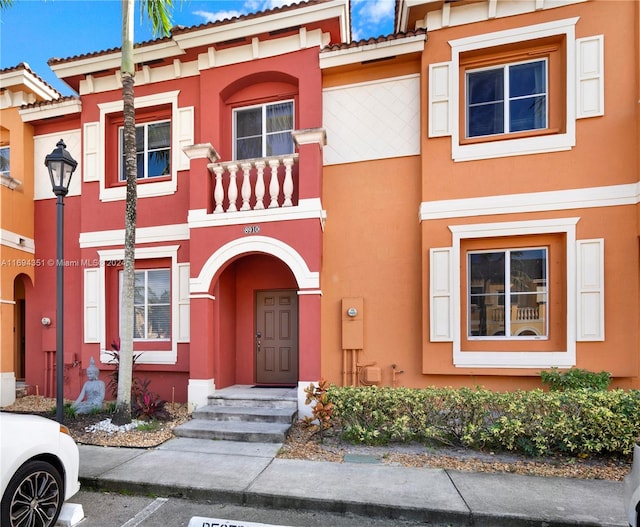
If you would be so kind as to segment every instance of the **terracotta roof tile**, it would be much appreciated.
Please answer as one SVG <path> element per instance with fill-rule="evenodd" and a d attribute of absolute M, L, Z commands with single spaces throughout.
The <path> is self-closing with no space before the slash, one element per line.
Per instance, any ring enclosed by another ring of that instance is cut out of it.
<path fill-rule="evenodd" d="M 239 22 L 277 13 L 283 13 L 300 7 L 325 3 L 330 0 L 308 0 L 297 3 L 274 8 L 217 21 L 189 27 L 177 25 L 171 29 L 171 35 L 134 44 L 134 48 L 141 48 L 150 45 L 154 45 L 166 41 L 170 41 L 173 35 L 183 34 L 208 28 L 219 27 Z M 52 58 L 48 60 L 48 65 L 52 66 L 87 58 L 93 58 L 114 53 L 120 52 L 121 47 L 117 47 L 104 50 L 97 51 L 65 58 Z"/>
<path fill-rule="evenodd" d="M 72 101 L 80 101 L 80 96 L 70 95 L 68 96 L 61 96 L 60 98 L 48 101 L 38 101 L 31 103 L 22 105 L 20 108 L 23 109 L 28 109 L 41 108 L 49 106 L 53 106 L 57 105 L 61 103 Z"/>
<path fill-rule="evenodd" d="M 386 36 L 371 37 L 366 39 L 362 39 L 358 41 L 354 41 L 350 43 L 342 43 L 330 45 L 323 48 L 321 52 L 327 52 L 360 47 L 367 45 L 389 42 L 415 36 L 424 35 L 427 33 L 427 29 L 418 29 L 410 31 L 394 33 Z"/>

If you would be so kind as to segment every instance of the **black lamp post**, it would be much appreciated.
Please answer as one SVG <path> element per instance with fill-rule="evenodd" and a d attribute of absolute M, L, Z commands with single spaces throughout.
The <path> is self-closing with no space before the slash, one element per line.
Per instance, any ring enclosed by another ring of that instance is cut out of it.
<path fill-rule="evenodd" d="M 64 312 L 64 255 L 63 244 L 64 206 L 63 199 L 68 193 L 71 177 L 77 166 L 77 162 L 72 157 L 66 149 L 65 142 L 61 139 L 51 153 L 45 157 L 45 164 L 48 169 L 53 192 L 57 197 L 56 215 L 57 219 L 57 253 L 56 264 L 57 268 L 56 341 L 56 418 L 59 423 L 63 423 L 63 409 L 64 403 L 63 388 L 64 376 L 63 372 L 64 362 L 63 328 Z"/>

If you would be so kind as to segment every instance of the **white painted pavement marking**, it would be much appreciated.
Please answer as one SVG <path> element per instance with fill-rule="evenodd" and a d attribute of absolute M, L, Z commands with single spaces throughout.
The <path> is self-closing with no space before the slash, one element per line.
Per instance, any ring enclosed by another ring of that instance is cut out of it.
<path fill-rule="evenodd" d="M 168 498 L 156 498 L 156 500 L 150 504 L 137 514 L 131 519 L 122 525 L 121 527 L 135 527 L 139 525 L 156 511 L 163 505 L 168 502 Z"/>
<path fill-rule="evenodd" d="M 226 519 L 222 519 L 198 517 L 192 517 L 187 527 L 286 527 L 288 526 L 269 524 L 240 521 Z"/>

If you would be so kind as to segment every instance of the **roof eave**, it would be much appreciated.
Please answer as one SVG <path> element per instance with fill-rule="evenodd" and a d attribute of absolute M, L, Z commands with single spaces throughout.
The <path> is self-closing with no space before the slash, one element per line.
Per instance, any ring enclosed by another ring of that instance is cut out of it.
<path fill-rule="evenodd" d="M 43 81 L 36 75 L 28 69 L 24 68 L 20 68 L 11 71 L 7 71 L 0 74 L 0 87 L 4 89 L 20 88 L 34 94 L 39 100 L 53 100 L 58 98 L 62 95 L 58 91 Z"/>
<path fill-rule="evenodd" d="M 331 51 L 323 51 L 320 55 L 320 68 L 325 69 L 371 61 L 379 60 L 391 57 L 423 52 L 425 43 L 427 36 L 425 32 L 420 34 L 400 39 L 389 40 L 382 42 L 378 42 Z"/>

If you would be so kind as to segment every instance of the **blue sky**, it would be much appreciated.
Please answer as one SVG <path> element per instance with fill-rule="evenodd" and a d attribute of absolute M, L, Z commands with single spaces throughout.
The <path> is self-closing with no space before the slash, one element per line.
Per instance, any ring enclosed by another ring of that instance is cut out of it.
<path fill-rule="evenodd" d="M 46 62 L 51 58 L 64 58 L 121 46 L 121 0 L 14 0 L 14 4 L 0 13 L 0 68 L 5 69 L 26 61 L 34 72 L 65 95 L 74 93 L 52 73 Z M 182 0 L 174 0 L 173 24 L 191 26 L 280 6 L 293 0 Z M 393 30 L 394 10 L 394 0 L 352 0 L 352 23 L 354 40 L 391 34 Z M 153 39 L 149 23 L 145 20 L 141 21 L 136 7 L 136 23 L 134 38 L 136 42 Z"/>

